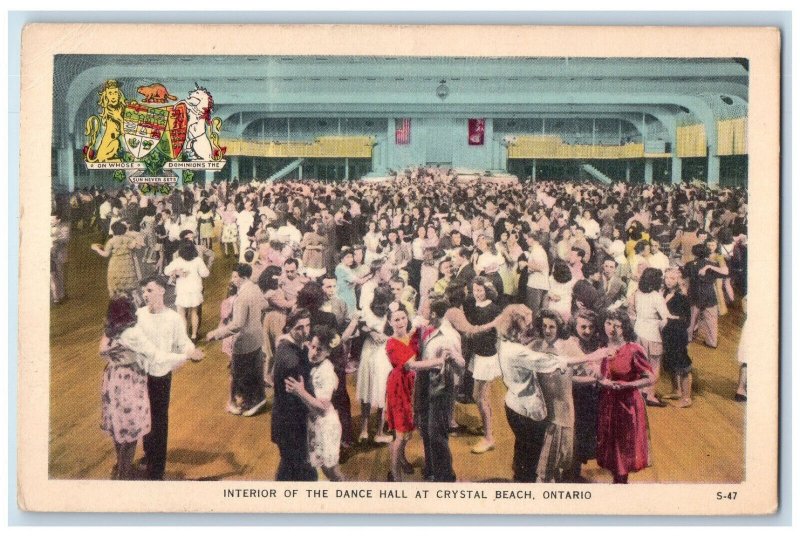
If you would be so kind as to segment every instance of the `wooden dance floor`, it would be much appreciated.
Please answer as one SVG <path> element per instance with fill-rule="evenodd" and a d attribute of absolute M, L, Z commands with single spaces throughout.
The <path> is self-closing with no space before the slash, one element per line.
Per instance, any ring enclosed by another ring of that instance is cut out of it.
<path fill-rule="evenodd" d="M 51 309 L 51 357 L 49 474 L 54 479 L 109 479 L 115 460 L 113 442 L 100 428 L 100 390 L 104 361 L 97 355 L 107 303 L 106 276 L 107 260 L 93 253 L 88 246 L 100 237 L 75 232 L 71 241 L 67 274 L 68 301 Z M 743 317 L 738 305 L 720 320 L 719 348 L 714 351 L 694 342 L 689 350 L 694 363 L 694 405 L 688 409 L 648 407 L 653 466 L 630 477 L 631 482 L 689 482 L 734 483 L 744 480 L 744 404 L 733 401 L 738 376 L 736 352 Z M 201 345 L 207 353 L 204 362 L 186 364 L 174 374 L 170 410 L 169 446 L 166 478 L 173 480 L 273 480 L 279 459 L 277 447 L 270 442 L 270 411 L 248 418 L 232 416 L 224 411 L 229 389 L 227 358 L 221 351 L 219 342 Z M 499 378 L 492 386 L 493 419 L 497 449 L 481 455 L 470 454 L 470 446 L 480 438 L 466 433 L 451 439 L 455 471 L 460 481 L 491 482 L 510 482 L 513 436 L 505 418 L 503 399 L 505 388 Z M 388 446 L 359 447 L 343 455 L 342 469 L 348 479 L 356 481 L 380 481 L 386 478 L 389 460 Z M 235 259 L 223 257 L 216 242 L 217 259 L 207 280 L 201 335 L 217 326 L 220 306 Z M 408 448 L 408 458 L 416 468 L 409 480 L 421 480 L 422 442 L 416 433 Z M 481 424 L 475 405 L 456 405 L 458 422 L 473 429 Z M 591 462 L 585 467 L 583 475 L 591 482 L 611 482 L 611 475 Z M 659 384 L 659 394 L 670 392 L 669 378 L 663 374 Z M 347 377 L 351 399 L 355 395 L 355 375 Z M 353 399 L 353 422 L 358 425 L 360 409 Z"/>

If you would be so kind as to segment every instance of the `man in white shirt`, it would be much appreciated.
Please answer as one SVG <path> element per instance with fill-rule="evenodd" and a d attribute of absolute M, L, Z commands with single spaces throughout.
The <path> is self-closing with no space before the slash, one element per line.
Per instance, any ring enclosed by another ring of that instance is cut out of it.
<path fill-rule="evenodd" d="M 651 250 L 651 255 L 648 261 L 648 266 L 652 268 L 656 268 L 664 272 L 669 268 L 670 264 L 669 258 L 665 255 L 661 249 L 661 244 L 656 240 L 650 240 Z"/>
<path fill-rule="evenodd" d="M 165 254 L 164 266 L 168 265 L 172 260 L 174 255 L 178 248 L 182 229 L 180 222 L 180 215 L 174 213 L 169 209 L 165 209 L 163 216 L 164 225 L 167 236 L 164 247 L 164 256 Z"/>
<path fill-rule="evenodd" d="M 287 219 L 284 224 L 277 229 L 277 235 L 278 239 L 286 243 L 289 243 L 293 245 L 299 245 L 302 240 L 302 234 L 292 222 L 293 221 Z"/>
<path fill-rule="evenodd" d="M 445 299 L 437 298 L 430 304 L 430 317 L 429 326 L 422 329 L 420 360 L 412 360 L 406 363 L 407 368 L 416 372 L 414 395 L 414 408 L 415 420 L 423 440 L 425 463 L 423 475 L 427 481 L 440 482 L 455 482 L 456 478 L 452 465 L 452 457 L 449 447 L 449 430 L 455 399 L 454 369 L 463 370 L 465 363 L 461 349 L 461 337 L 444 317 L 449 305 Z"/>
<path fill-rule="evenodd" d="M 110 225 L 110 219 L 112 208 L 110 198 L 106 197 L 99 207 L 98 212 L 98 216 L 102 234 L 103 234 L 103 237 L 107 237 L 109 233 Z"/>
<path fill-rule="evenodd" d="M 577 224 L 585 230 L 585 238 L 589 240 L 594 241 L 598 239 L 600 235 L 600 225 L 592 216 L 591 212 L 589 210 L 585 210 L 582 217 L 576 218 Z"/>
<path fill-rule="evenodd" d="M 137 310 L 137 326 L 159 351 L 190 354 L 196 350 L 187 332 L 185 322 L 175 311 L 166 307 L 164 301 L 166 283 L 162 276 L 154 275 L 142 281 L 141 289 L 146 306 Z M 163 480 L 167 454 L 168 416 L 172 373 L 171 368 L 173 364 L 153 362 L 148 370 L 148 391 L 151 413 L 151 431 L 143 438 L 143 445 L 147 467 L 148 480 Z"/>

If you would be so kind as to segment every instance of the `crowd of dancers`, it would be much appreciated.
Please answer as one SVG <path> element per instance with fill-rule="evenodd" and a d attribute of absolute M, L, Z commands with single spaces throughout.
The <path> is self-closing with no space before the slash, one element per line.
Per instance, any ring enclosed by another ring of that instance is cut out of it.
<path fill-rule="evenodd" d="M 117 450 L 116 479 L 135 476 L 134 453 L 142 438 L 148 479 L 164 479 L 171 372 L 187 360 L 202 360 L 198 340 L 219 341 L 230 362 L 230 396 L 223 409 L 244 418 L 264 412 L 271 394 L 271 439 L 281 453 L 276 480 L 316 480 L 320 469 L 329 480 L 347 480 L 340 466 L 342 452 L 359 443 L 388 444 L 391 459 L 387 480 L 401 481 L 413 472 L 405 447 L 417 429 L 424 445 L 424 479 L 439 482 L 456 481 L 448 439 L 463 430 L 454 411 L 457 404 L 476 404 L 482 425 L 471 451 L 476 457 L 496 448 L 495 429 L 508 426 L 514 435 L 513 478 L 519 482 L 572 482 L 581 480 L 581 465 L 594 458 L 619 483 L 650 464 L 646 407 L 692 406 L 692 364 L 687 345 L 696 337 L 710 348 L 718 345 L 718 319 L 736 299 L 746 305 L 747 229 L 746 191 L 683 184 L 673 186 L 563 182 L 516 183 L 461 179 L 449 170 L 419 168 L 405 171 L 388 182 L 229 182 L 186 186 L 163 197 L 148 197 L 128 189 L 112 192 L 85 189 L 54 201 L 51 260 L 51 295 L 54 303 L 65 301 L 64 268 L 70 231 L 98 228 L 107 241 L 91 249 L 108 260 L 109 307 L 100 352 L 108 362 L 104 376 L 102 428 L 113 438 Z M 203 311 L 205 279 L 219 256 L 232 270 L 216 328 L 201 334 L 202 318 L 215 318 L 217 312 Z M 505 423 L 492 413 L 490 391 L 499 377 L 505 386 Z M 735 400 L 746 401 L 746 359 L 740 354 L 740 380 Z M 663 370 L 672 382 L 672 393 L 659 395 L 655 386 Z M 353 396 L 361 407 L 359 424 L 350 413 Z M 348 375 L 355 375 L 355 393 L 348 390 Z"/>

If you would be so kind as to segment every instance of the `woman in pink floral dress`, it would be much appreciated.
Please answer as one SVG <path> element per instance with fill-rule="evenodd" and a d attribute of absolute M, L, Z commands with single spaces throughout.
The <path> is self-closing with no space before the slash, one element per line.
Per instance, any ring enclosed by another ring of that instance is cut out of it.
<path fill-rule="evenodd" d="M 196 360 L 202 359 L 202 351 L 194 350 L 188 355 L 158 351 L 136 325 L 137 320 L 135 304 L 127 295 L 112 298 L 108 308 L 105 331 L 100 346 L 100 354 L 107 362 L 102 381 L 102 415 L 101 428 L 113 438 L 117 457 L 112 479 L 133 479 L 133 461 L 138 441 L 150 431 L 151 419 L 147 385 L 147 371 L 150 363 L 157 360 L 161 364 L 178 364 L 189 358 Z"/>

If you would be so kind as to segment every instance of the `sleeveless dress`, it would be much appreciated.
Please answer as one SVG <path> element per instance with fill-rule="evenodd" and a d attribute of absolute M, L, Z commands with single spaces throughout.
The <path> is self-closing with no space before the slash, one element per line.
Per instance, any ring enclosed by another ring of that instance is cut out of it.
<path fill-rule="evenodd" d="M 340 445 L 342 433 L 342 428 L 336 409 L 331 405 L 322 415 L 309 411 L 308 422 L 308 440 L 310 464 L 316 468 L 321 467 L 330 468 L 339 464 Z M 310 376 L 314 394 L 317 399 L 331 401 L 334 392 L 338 386 L 338 377 L 330 360 L 326 360 L 312 368 Z"/>
<path fill-rule="evenodd" d="M 406 341 L 393 337 L 386 342 L 386 352 L 393 368 L 387 380 L 386 397 L 386 418 L 389 429 L 402 433 L 413 431 L 415 427 L 413 417 L 412 395 L 416 372 L 404 370 L 404 365 L 411 359 L 419 354 L 419 336 L 416 330 Z"/>

